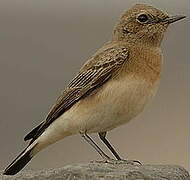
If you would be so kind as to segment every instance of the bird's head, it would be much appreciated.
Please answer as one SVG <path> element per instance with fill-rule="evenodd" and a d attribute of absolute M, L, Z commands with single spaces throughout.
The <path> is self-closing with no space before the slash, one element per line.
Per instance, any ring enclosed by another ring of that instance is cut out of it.
<path fill-rule="evenodd" d="M 163 38 L 164 33 L 167 29 L 168 25 L 181 19 L 185 18 L 185 16 L 178 15 L 176 16 L 170 16 L 166 13 L 151 6 L 143 4 L 137 4 L 123 14 L 119 21 L 114 30 L 113 36 L 113 40 L 139 42 L 151 44 L 157 46 L 159 46 Z"/>

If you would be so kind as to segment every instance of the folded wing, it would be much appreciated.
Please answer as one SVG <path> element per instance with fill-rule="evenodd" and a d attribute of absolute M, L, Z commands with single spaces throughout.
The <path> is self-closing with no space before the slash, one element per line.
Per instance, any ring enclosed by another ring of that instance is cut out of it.
<path fill-rule="evenodd" d="M 30 143 L 30 144 L 41 135 L 50 124 L 58 118 L 66 111 L 70 108 L 77 102 L 81 99 L 84 98 L 89 95 L 95 90 L 97 90 L 97 88 L 101 86 L 119 70 L 126 61 L 127 63 L 128 56 L 128 52 L 126 48 L 122 46 L 120 47 L 116 47 L 108 48 L 102 52 L 101 52 L 97 54 L 84 65 L 80 71 L 75 77 L 68 85 L 61 95 L 57 100 L 55 104 L 50 111 L 45 121 L 35 128 L 28 134 L 25 136 L 24 140 L 27 140 L 32 139 Z"/>

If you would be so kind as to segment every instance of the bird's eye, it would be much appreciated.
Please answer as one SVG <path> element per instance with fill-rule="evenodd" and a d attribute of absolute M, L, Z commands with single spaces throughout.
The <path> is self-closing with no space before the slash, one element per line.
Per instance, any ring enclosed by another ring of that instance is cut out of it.
<path fill-rule="evenodd" d="M 147 15 L 145 14 L 140 14 L 137 18 L 137 20 L 141 23 L 146 23 L 149 19 Z"/>

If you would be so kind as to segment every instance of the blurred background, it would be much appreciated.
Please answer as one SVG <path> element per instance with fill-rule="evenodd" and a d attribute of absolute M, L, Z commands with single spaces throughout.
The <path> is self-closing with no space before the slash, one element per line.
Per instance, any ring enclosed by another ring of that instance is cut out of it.
<path fill-rule="evenodd" d="M 93 1 L 83 0 L 0 0 L 0 116 L 0 169 L 4 169 L 12 159 L 27 145 L 23 141 L 23 136 L 43 120 L 57 97 L 68 82 L 79 69 L 82 64 L 99 48 L 111 37 L 112 29 L 121 13 L 136 3 L 147 3 L 157 7 L 173 15 L 180 14 L 190 16 L 190 1 L 186 0 L 166 0 L 162 1 L 154 0 L 99 0 Z M 189 116 L 190 110 L 190 70 L 189 48 L 190 40 L 190 25 L 188 18 L 170 26 L 162 45 L 164 56 L 164 66 L 162 76 L 161 85 L 155 99 L 149 104 L 144 112 L 131 122 L 108 133 L 108 138 L 116 148 L 123 158 L 130 159 L 135 159 L 147 164 L 176 164 L 181 165 L 190 171 L 190 154 L 190 120 Z M 53 167 L 59 167 L 69 164 L 83 162 L 100 159 L 99 155 L 78 135 L 65 139 L 51 146 L 40 153 L 30 162 L 26 169 L 41 169 Z M 99 141 L 96 135 L 92 135 L 95 139 L 105 151 L 107 151 Z"/>

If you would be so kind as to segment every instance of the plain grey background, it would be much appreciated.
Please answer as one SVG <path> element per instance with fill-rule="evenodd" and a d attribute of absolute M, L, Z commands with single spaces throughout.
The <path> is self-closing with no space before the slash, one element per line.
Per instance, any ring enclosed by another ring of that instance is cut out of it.
<path fill-rule="evenodd" d="M 50 108 L 61 91 L 82 65 L 102 44 L 110 39 L 113 27 L 121 13 L 136 3 L 143 2 L 153 5 L 173 15 L 180 14 L 190 16 L 190 0 L 146 0 L 142 1 L 128 0 L 0 0 L 0 116 L 0 169 L 2 169 L 27 145 L 23 141 L 23 136 L 43 120 Z M 168 30 L 162 45 L 164 56 L 164 65 L 160 87 L 156 97 L 143 113 L 126 125 L 118 128 L 109 133 L 108 137 L 112 143 L 124 158 L 141 160 L 139 161 L 150 164 L 178 164 L 183 166 L 190 170 L 190 130 L 190 120 L 189 116 L 190 110 L 190 83 L 189 35 L 190 29 L 189 18 L 172 25 Z M 80 136 L 73 136 L 65 139 L 49 147 L 37 155 L 27 167 L 30 169 L 40 169 L 54 167 L 60 167 L 68 164 L 100 159 L 97 153 L 82 140 Z"/>

